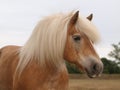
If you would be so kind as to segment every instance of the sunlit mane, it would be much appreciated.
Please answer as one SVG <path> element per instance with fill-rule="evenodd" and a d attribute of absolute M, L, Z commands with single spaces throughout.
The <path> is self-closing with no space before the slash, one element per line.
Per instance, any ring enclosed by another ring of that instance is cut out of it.
<path fill-rule="evenodd" d="M 74 13 L 70 13 L 66 14 L 58 13 L 60 14 L 54 14 L 56 15 L 49 16 L 39 22 L 33 31 L 32 34 L 28 40 L 25 44 L 20 50 L 20 59 L 18 63 L 17 70 L 19 70 L 19 72 L 23 72 L 22 71 L 25 67 L 31 60 L 35 60 L 42 66 L 43 66 L 47 63 L 45 62 L 51 60 L 50 63 L 56 65 L 57 67 L 62 60 L 63 62 L 63 55 L 66 39 L 67 31 L 67 27 L 70 20 L 70 19 Z M 97 31 L 95 27 L 91 22 L 84 18 L 82 18 L 81 15 L 77 23 L 76 24 L 76 28 L 77 28 L 87 35 L 89 39 L 90 39 L 95 42 L 98 40 L 98 36 Z"/>

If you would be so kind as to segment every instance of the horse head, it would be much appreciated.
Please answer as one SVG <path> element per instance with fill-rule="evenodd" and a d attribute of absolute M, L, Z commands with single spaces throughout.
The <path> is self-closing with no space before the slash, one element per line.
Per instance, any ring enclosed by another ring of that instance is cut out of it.
<path fill-rule="evenodd" d="M 68 61 L 77 65 L 81 70 L 86 72 L 89 77 L 93 77 L 98 76 L 102 73 L 103 69 L 103 65 L 100 59 L 93 46 L 94 42 L 96 42 L 98 38 L 98 35 L 96 35 L 97 33 L 95 31 L 96 29 L 92 23 L 91 25 L 91 21 L 93 16 L 92 14 L 86 18 L 82 19 L 84 18 L 79 17 L 79 11 L 77 11 L 71 18 L 68 24 L 68 28 L 66 42 L 64 52 L 64 59 Z"/>

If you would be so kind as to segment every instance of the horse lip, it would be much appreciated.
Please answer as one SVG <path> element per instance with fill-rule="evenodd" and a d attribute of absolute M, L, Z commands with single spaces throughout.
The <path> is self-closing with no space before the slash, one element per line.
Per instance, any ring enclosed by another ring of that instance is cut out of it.
<path fill-rule="evenodd" d="M 90 78 L 94 78 L 98 76 L 97 74 L 93 74 L 87 73 L 88 77 Z"/>
<path fill-rule="evenodd" d="M 96 76 L 97 75 L 93 75 L 87 74 L 89 78 L 95 78 Z"/>
<path fill-rule="evenodd" d="M 95 72 L 93 73 L 87 69 L 85 69 L 85 71 L 87 74 L 89 78 L 94 78 L 98 76 L 99 78 L 101 76 L 100 72 L 99 74 Z"/>

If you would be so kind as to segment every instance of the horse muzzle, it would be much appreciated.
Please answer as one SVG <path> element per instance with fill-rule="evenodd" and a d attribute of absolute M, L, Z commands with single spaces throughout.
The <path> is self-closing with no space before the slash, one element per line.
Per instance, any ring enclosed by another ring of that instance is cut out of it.
<path fill-rule="evenodd" d="M 83 69 L 87 74 L 90 78 L 95 78 L 93 77 L 101 76 L 101 75 L 103 71 L 103 64 L 101 60 L 99 58 L 99 60 L 95 58 L 89 58 L 82 60 L 80 63 Z"/>
<path fill-rule="evenodd" d="M 90 78 L 93 78 L 97 76 L 101 76 L 101 74 L 103 71 L 103 64 L 101 60 L 100 62 L 100 60 L 96 62 L 97 61 L 93 60 L 92 61 L 90 64 L 90 66 L 85 68 L 85 70 L 87 74 Z"/>

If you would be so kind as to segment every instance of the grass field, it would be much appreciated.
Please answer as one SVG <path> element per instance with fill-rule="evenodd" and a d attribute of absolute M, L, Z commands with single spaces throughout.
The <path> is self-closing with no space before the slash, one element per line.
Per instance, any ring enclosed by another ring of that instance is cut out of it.
<path fill-rule="evenodd" d="M 91 79 L 86 76 L 82 75 L 70 75 L 69 88 L 69 90 L 120 90 L 120 75 L 103 75 L 99 78 L 97 78 Z"/>

